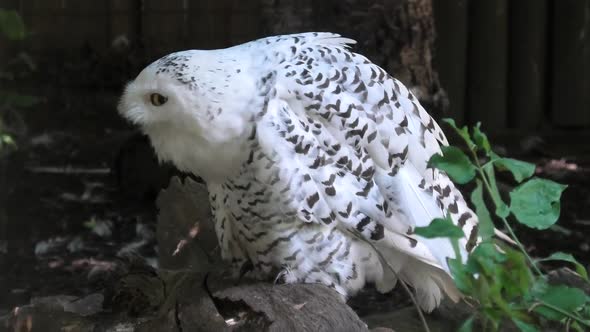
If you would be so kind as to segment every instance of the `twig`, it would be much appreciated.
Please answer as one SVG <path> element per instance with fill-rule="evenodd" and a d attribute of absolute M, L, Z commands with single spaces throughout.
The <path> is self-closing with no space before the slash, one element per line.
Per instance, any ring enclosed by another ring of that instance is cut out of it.
<path fill-rule="evenodd" d="M 69 166 L 61 167 L 50 167 L 52 166 L 45 167 L 41 166 L 39 167 L 27 167 L 26 169 L 31 172 L 35 173 L 58 174 L 92 174 L 103 175 L 110 174 L 111 171 L 110 168 L 77 168 Z"/>
<path fill-rule="evenodd" d="M 551 304 L 538 299 L 537 298 L 538 303 L 542 306 L 544 306 L 562 314 L 563 315 L 577 322 L 586 327 L 590 327 L 590 323 L 579 317 L 574 315 L 571 313 L 558 307 Z"/>

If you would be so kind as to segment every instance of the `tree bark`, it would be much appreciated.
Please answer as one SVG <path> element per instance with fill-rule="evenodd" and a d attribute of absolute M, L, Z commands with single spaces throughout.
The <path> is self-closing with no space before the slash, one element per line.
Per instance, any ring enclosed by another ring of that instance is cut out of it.
<path fill-rule="evenodd" d="M 433 68 L 433 55 L 435 35 L 432 0 L 380 0 L 374 1 L 360 0 L 290 1 L 262 0 L 263 31 L 268 35 L 310 31 L 328 31 L 338 33 L 357 40 L 356 51 L 366 56 L 408 86 L 416 95 L 432 115 L 440 115 L 448 106 L 446 95 L 440 86 L 438 75 Z"/>

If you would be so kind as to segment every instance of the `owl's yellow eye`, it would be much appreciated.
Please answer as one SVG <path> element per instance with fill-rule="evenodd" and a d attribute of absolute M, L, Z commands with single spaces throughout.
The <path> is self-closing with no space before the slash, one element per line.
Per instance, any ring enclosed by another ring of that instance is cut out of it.
<path fill-rule="evenodd" d="M 148 97 L 150 97 L 150 101 L 152 105 L 156 106 L 160 106 L 166 103 L 168 99 L 168 98 L 158 93 L 153 93 Z"/>

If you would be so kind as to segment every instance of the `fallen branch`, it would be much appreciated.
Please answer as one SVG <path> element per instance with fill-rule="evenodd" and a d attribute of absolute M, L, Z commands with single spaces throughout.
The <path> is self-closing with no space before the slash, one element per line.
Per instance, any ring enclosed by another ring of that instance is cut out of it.
<path fill-rule="evenodd" d="M 78 174 L 101 175 L 107 175 L 111 173 L 111 168 L 84 168 L 67 166 L 63 167 L 43 166 L 32 166 L 30 167 L 26 167 L 27 171 L 34 173 L 49 174 L 60 174 L 71 175 Z"/>

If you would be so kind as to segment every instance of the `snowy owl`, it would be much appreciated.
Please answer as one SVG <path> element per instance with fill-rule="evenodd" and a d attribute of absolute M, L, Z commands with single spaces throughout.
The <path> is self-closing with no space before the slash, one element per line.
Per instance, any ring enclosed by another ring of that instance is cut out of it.
<path fill-rule="evenodd" d="M 422 308 L 427 311 L 434 309 L 445 295 L 454 300 L 461 297 L 449 273 L 447 258 L 455 256 L 449 239 L 426 239 L 412 233 L 415 226 L 427 226 L 432 219 L 449 214 L 466 235 L 459 241 L 463 258 L 477 243 L 477 218 L 446 174 L 428 167 L 427 160 L 448 142 L 439 126 L 404 85 L 364 57 L 348 49 L 355 41 L 330 33 L 303 33 L 265 38 L 225 49 L 182 51 L 165 56 L 148 66 L 126 88 L 119 106 L 120 113 L 147 134 L 160 160 L 170 161 L 183 171 L 191 172 L 203 178 L 207 184 L 217 237 L 223 256 L 238 271 L 245 266 L 251 266 L 250 274 L 259 278 L 279 278 L 286 283 L 322 283 L 349 297 L 370 282 L 381 292 L 390 292 L 399 278 L 411 285 Z"/>

